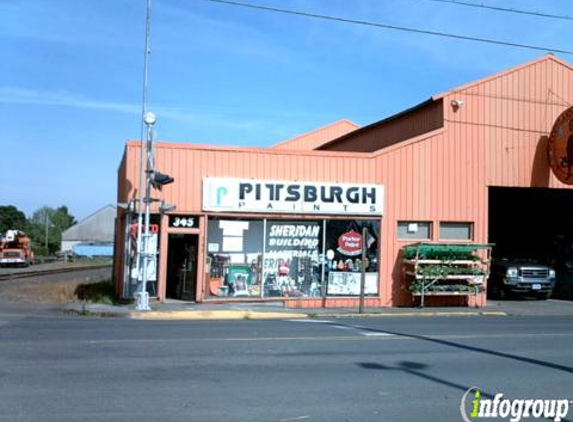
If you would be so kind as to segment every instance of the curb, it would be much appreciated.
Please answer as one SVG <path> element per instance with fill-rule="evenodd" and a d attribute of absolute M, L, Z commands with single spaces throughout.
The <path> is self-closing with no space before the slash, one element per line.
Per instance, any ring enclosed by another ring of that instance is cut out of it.
<path fill-rule="evenodd" d="M 308 314 L 280 312 L 262 312 L 244 311 L 222 310 L 216 311 L 137 311 L 129 313 L 127 317 L 131 319 L 144 320 L 234 320 L 257 319 L 280 319 L 309 318 Z"/>
<path fill-rule="evenodd" d="M 463 317 L 492 316 L 509 316 L 505 311 L 477 311 L 473 312 L 439 311 L 432 312 L 374 313 L 365 313 L 361 314 L 355 313 L 330 314 L 280 312 L 261 312 L 245 310 L 215 310 L 211 311 L 193 310 L 167 311 L 136 311 L 126 310 L 122 311 L 95 309 L 88 308 L 79 310 L 71 308 L 63 310 L 66 315 L 101 317 L 122 318 L 137 320 L 188 320 L 192 321 L 209 320 L 247 320 L 280 319 L 345 318 L 376 318 L 399 317 Z"/>
<path fill-rule="evenodd" d="M 499 311 L 483 312 L 452 312 L 438 311 L 436 312 L 431 312 L 417 313 L 413 312 L 395 313 L 369 313 L 357 314 L 359 313 L 345 314 L 319 315 L 313 314 L 312 317 L 346 318 L 378 317 L 440 317 L 481 316 L 509 316 L 506 312 Z"/>

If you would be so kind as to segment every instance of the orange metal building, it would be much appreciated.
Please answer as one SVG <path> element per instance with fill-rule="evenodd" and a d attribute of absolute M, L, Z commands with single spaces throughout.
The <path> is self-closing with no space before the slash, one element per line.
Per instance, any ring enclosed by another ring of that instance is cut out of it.
<path fill-rule="evenodd" d="M 567 189 L 551 172 L 547 157 L 547 138 L 557 117 L 573 103 L 573 67 L 551 54 L 525 64 L 435 96 L 417 106 L 389 118 L 360 128 L 346 119 L 269 148 L 250 148 L 168 143 L 155 143 L 155 168 L 174 177 L 175 182 L 152 195 L 176 206 L 176 211 L 153 215 L 158 228 L 158 256 L 157 283 L 152 283 L 150 294 L 162 300 L 171 297 L 193 300 L 282 300 L 290 307 L 356 306 L 355 277 L 340 275 L 356 270 L 362 247 L 369 246 L 366 306 L 397 306 L 413 304 L 405 287 L 400 255 L 401 248 L 416 241 L 488 243 L 491 237 L 488 233 L 489 193 L 493 187 Z M 130 279 L 130 214 L 121 208 L 118 215 L 115 274 L 118 291 L 128 298 L 136 287 Z M 138 195 L 140 142 L 128 140 L 118 173 L 118 203 L 130 203 Z M 484 304 L 486 299 L 484 291 L 477 296 L 435 298 L 434 304 Z M 366 226 L 367 239 L 354 235 Z M 238 195 L 234 203 L 225 203 L 228 195 Z"/>

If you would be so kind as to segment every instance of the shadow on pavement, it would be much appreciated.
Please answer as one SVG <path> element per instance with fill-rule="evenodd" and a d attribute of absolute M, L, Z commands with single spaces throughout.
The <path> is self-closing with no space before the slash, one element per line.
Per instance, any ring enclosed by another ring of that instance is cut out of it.
<path fill-rule="evenodd" d="M 409 338 L 426 341 L 450 347 L 453 347 L 470 351 L 523 362 L 544 367 L 569 373 L 573 373 L 573 368 L 568 366 L 512 354 L 483 348 L 479 347 L 466 345 L 446 340 L 423 336 L 424 335 L 409 334 L 371 328 L 362 327 L 362 330 L 371 332 L 382 333 Z"/>
<path fill-rule="evenodd" d="M 421 363 L 409 361 L 401 361 L 395 366 L 391 366 L 370 362 L 358 362 L 357 365 L 363 369 L 374 370 L 381 370 L 385 371 L 390 370 L 401 371 L 421 378 L 447 386 L 464 392 L 473 387 L 456 383 L 440 378 L 421 372 L 422 371 L 428 368 L 428 365 Z M 481 390 L 482 396 L 494 398 L 493 395 Z"/>

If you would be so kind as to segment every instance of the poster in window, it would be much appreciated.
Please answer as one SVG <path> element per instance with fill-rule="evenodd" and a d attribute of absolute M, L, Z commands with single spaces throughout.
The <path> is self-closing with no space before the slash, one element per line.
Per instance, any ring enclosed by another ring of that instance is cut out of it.
<path fill-rule="evenodd" d="M 330 272 L 328 280 L 327 291 L 327 295 L 336 295 L 355 296 L 360 295 L 361 273 L 357 272 Z M 365 273 L 365 295 L 374 295 L 378 294 L 378 273 Z"/>

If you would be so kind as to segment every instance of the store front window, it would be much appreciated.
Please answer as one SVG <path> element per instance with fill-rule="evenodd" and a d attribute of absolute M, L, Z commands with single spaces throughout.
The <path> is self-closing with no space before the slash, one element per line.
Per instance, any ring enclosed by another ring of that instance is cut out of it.
<path fill-rule="evenodd" d="M 320 296 L 321 277 L 320 264 L 323 248 L 322 241 L 323 221 L 282 221 L 268 220 L 266 226 L 265 250 L 264 259 L 264 297 L 299 297 Z"/>
<path fill-rule="evenodd" d="M 262 264 L 264 220 L 253 220 L 213 219 L 208 222 L 207 247 L 208 264 L 210 277 L 209 284 L 209 290 L 210 296 L 225 297 L 261 297 L 261 289 L 260 269 Z"/>
<path fill-rule="evenodd" d="M 255 297 L 267 298 L 288 297 L 352 296 L 359 295 L 362 266 L 365 266 L 366 277 L 365 294 L 370 295 L 378 294 L 378 248 L 379 222 L 374 220 L 300 220 L 211 218 L 208 223 L 207 244 L 209 283 L 209 296 L 222 298 Z M 362 247 L 366 247 L 366 259 L 362 262 Z M 362 229 L 367 228 L 367 237 L 362 239 Z"/>
<path fill-rule="evenodd" d="M 377 221 L 354 220 L 328 220 L 326 224 L 326 243 L 325 247 L 326 265 L 325 278 L 327 282 L 326 295 L 331 296 L 351 296 L 360 294 L 362 265 L 365 269 L 365 295 L 378 295 L 378 247 L 379 225 Z M 362 259 L 364 246 L 366 250 L 366 256 L 363 263 Z M 363 228 L 366 228 L 366 238 L 363 239 Z"/>

